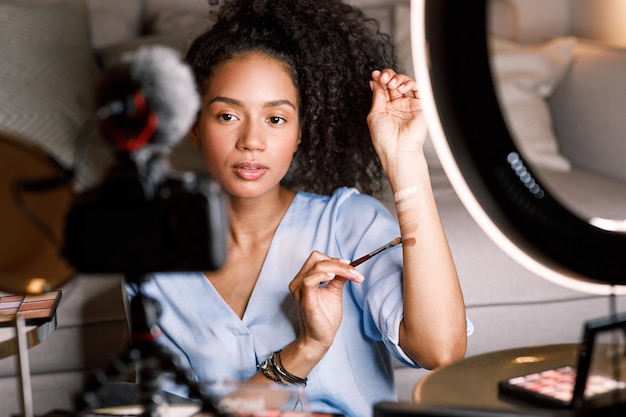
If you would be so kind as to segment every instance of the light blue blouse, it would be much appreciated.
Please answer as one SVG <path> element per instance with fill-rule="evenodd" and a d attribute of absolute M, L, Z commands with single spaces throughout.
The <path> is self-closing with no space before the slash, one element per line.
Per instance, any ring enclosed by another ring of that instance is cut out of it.
<path fill-rule="evenodd" d="M 163 308 L 160 326 L 164 334 L 159 340 L 181 358 L 183 366 L 190 367 L 199 381 L 223 379 L 249 379 L 257 370 L 257 365 L 267 359 L 271 352 L 281 349 L 296 338 L 298 323 L 296 307 L 287 287 L 313 249 L 334 257 L 357 259 L 400 235 L 396 220 L 379 201 L 352 188 L 340 188 L 329 197 L 299 191 L 278 227 L 243 318 L 239 318 L 225 302 L 201 272 L 156 274 L 143 287 L 145 293 L 159 300 Z M 319 412 L 341 413 L 351 417 L 369 417 L 376 402 L 395 399 L 391 354 L 407 366 L 418 367 L 398 346 L 399 325 L 403 316 L 402 291 L 402 251 L 398 245 L 356 267 L 365 275 L 365 282 L 358 284 L 347 282 L 344 291 L 344 310 L 342 322 L 331 348 L 309 375 L 306 390 L 312 409 Z"/>

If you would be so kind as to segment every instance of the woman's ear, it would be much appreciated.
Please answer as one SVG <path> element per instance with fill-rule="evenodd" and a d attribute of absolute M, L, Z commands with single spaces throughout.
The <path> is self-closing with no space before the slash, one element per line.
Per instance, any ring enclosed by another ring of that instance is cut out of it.
<path fill-rule="evenodd" d="M 302 129 L 300 129 L 298 135 L 298 139 L 296 143 L 296 144 L 294 151 L 294 155 L 298 150 L 299 146 L 302 140 Z"/>
<path fill-rule="evenodd" d="M 200 148 L 201 144 L 199 132 L 199 122 L 197 118 L 192 125 L 190 129 L 190 134 L 192 141 L 193 145 L 198 148 Z"/>

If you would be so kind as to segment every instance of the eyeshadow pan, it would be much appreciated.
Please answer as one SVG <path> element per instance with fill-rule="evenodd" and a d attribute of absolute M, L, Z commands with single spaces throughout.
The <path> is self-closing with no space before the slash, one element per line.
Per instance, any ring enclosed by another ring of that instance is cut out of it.
<path fill-rule="evenodd" d="M 41 309 L 37 310 L 23 311 L 19 313 L 26 319 L 43 318 L 47 317 L 50 313 L 50 309 Z"/>
<path fill-rule="evenodd" d="M 56 292 L 48 292 L 50 293 L 34 294 L 35 295 L 31 294 L 25 296 L 24 301 L 29 302 L 34 301 L 49 300 L 53 301 L 55 300 L 57 296 Z"/>
<path fill-rule="evenodd" d="M 10 301 L 8 302 L 4 302 L 0 303 L 0 311 L 7 309 L 16 309 L 20 306 L 21 302 L 19 301 Z"/>
<path fill-rule="evenodd" d="M 54 303 L 53 304 L 53 300 L 44 300 L 42 301 L 24 302 L 21 304 L 20 311 L 25 311 L 39 309 L 48 309 L 52 307 Z"/>
<path fill-rule="evenodd" d="M 17 307 L 13 307 L 15 308 L 9 308 L 0 310 L 0 316 L 14 316 L 17 312 Z"/>
<path fill-rule="evenodd" d="M 16 301 L 21 302 L 24 298 L 24 296 L 22 295 L 9 295 L 11 296 L 6 296 L 0 297 L 0 302 L 7 302 Z"/>

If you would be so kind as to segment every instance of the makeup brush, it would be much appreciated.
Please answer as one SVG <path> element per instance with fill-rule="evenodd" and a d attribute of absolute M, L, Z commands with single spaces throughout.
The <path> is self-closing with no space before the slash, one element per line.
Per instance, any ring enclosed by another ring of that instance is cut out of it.
<path fill-rule="evenodd" d="M 362 257 L 355 260 L 350 263 L 350 266 L 354 267 L 364 262 L 383 251 L 387 249 L 398 245 L 402 243 L 401 237 L 396 237 L 396 238 L 387 243 L 379 248 Z"/>

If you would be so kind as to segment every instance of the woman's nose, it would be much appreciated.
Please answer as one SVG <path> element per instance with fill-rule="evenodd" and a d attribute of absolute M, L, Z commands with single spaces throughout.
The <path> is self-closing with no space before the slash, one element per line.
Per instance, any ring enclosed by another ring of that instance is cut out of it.
<path fill-rule="evenodd" d="M 252 122 L 247 122 L 241 132 L 238 142 L 238 148 L 242 150 L 250 150 L 254 151 L 259 150 L 265 150 L 265 142 L 264 133 L 262 127 L 257 124 Z"/>

